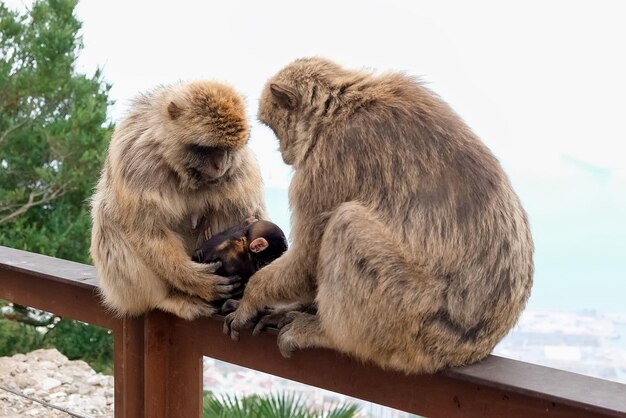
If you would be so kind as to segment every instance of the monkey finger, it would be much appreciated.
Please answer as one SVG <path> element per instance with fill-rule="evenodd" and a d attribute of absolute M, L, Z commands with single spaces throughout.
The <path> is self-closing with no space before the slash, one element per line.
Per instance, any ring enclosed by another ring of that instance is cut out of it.
<path fill-rule="evenodd" d="M 235 330 L 231 330 L 231 335 L 230 333 L 231 340 L 235 342 L 239 341 L 239 332 Z"/>
<path fill-rule="evenodd" d="M 255 326 L 252 333 L 253 335 L 257 335 L 261 332 L 268 328 L 273 327 L 279 329 L 283 327 L 287 322 L 284 321 L 285 316 L 285 312 L 276 312 L 267 314 L 261 317 Z"/>
<path fill-rule="evenodd" d="M 228 315 L 227 315 L 224 321 L 223 331 L 226 335 L 230 335 L 232 341 L 239 341 L 239 333 L 238 328 L 239 328 L 236 324 L 236 312 L 234 312 Z"/>
<path fill-rule="evenodd" d="M 231 326 L 234 319 L 235 312 L 229 314 L 224 318 L 223 333 L 227 335 L 230 335 L 231 331 Z"/>
<path fill-rule="evenodd" d="M 218 289 L 218 298 L 219 296 L 222 300 L 225 299 L 240 299 L 243 295 L 243 289 L 234 289 L 232 290 L 225 290 L 219 291 Z"/>
<path fill-rule="evenodd" d="M 291 330 L 291 325 L 289 324 L 280 331 L 277 339 L 277 343 L 281 354 L 284 358 L 291 358 L 293 354 L 297 347 L 297 345 L 293 337 Z"/>
<path fill-rule="evenodd" d="M 236 299 L 229 299 L 224 302 L 220 310 L 220 314 L 226 315 L 231 313 L 235 311 L 238 307 L 240 303 L 240 300 Z"/>
<path fill-rule="evenodd" d="M 215 261 L 217 262 L 208 263 L 203 266 L 203 269 L 205 272 L 213 274 L 214 273 L 221 267 L 222 267 L 222 262 L 220 261 Z"/>
<path fill-rule="evenodd" d="M 218 276 L 215 281 L 216 285 L 226 285 L 243 284 L 243 279 L 239 276 L 235 275 L 235 276 L 224 277 L 222 276 Z"/>
<path fill-rule="evenodd" d="M 235 298 L 238 294 L 243 293 L 242 284 L 236 284 L 232 285 L 220 285 L 216 286 L 217 295 L 219 299 L 230 299 Z"/>

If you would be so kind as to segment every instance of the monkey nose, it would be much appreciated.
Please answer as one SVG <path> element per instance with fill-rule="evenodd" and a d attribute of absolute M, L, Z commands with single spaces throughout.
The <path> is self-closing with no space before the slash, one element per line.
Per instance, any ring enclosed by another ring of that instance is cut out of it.
<path fill-rule="evenodd" d="M 213 163 L 213 167 L 215 171 L 220 172 L 223 170 L 224 164 L 224 163 L 220 161 L 221 162 L 215 162 Z"/>

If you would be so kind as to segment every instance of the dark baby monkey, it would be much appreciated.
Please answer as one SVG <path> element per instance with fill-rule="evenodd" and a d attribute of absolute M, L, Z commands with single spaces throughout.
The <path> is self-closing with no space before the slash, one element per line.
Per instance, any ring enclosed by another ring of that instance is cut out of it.
<path fill-rule="evenodd" d="M 251 218 L 241 224 L 201 241 L 193 256 L 194 262 L 207 263 L 221 262 L 221 266 L 215 273 L 224 276 L 240 276 L 245 282 L 257 271 L 282 255 L 287 249 L 287 240 L 282 230 L 275 223 Z"/>

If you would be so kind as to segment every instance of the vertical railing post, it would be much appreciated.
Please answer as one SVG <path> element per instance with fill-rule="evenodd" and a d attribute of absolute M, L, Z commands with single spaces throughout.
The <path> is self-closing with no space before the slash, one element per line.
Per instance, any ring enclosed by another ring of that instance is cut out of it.
<path fill-rule="evenodd" d="M 113 330 L 114 340 L 114 400 L 115 418 L 145 418 L 143 397 L 144 389 L 144 318 L 123 318 Z"/>
<path fill-rule="evenodd" d="M 158 311 L 154 311 L 145 315 L 144 330 L 144 405 L 146 418 L 201 418 L 202 410 L 202 369 L 201 365 L 202 357 L 197 344 L 195 344 L 194 330 L 191 323 Z"/>
<path fill-rule="evenodd" d="M 197 323 L 176 318 L 174 330 L 174 343 L 171 350 L 169 384 L 168 388 L 169 400 L 168 408 L 170 412 L 169 418 L 202 418 L 202 403 L 203 375 L 202 354 L 197 333 L 202 332 Z"/>

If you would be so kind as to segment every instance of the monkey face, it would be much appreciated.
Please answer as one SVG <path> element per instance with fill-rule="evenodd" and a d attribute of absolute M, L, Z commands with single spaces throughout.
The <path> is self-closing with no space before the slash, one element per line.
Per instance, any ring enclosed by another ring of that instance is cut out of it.
<path fill-rule="evenodd" d="M 230 169 L 232 165 L 232 157 L 233 151 L 226 149 L 206 146 L 198 144 L 192 144 L 186 147 L 187 151 L 183 157 L 186 171 L 188 175 L 198 187 L 219 181 Z"/>
<path fill-rule="evenodd" d="M 182 185 L 195 190 L 219 181 L 226 177 L 236 160 L 233 156 L 245 146 L 249 138 L 249 130 L 243 100 L 229 87 L 217 83 L 207 82 L 198 82 L 187 85 L 184 90 L 173 95 L 167 106 L 167 114 L 169 119 L 166 143 L 167 147 L 163 154 L 180 181 Z"/>
<path fill-rule="evenodd" d="M 329 98 L 334 86 L 330 85 L 331 81 L 336 79 L 338 74 L 343 71 L 338 65 L 322 58 L 306 58 L 294 61 L 269 80 L 262 94 L 259 107 L 258 119 L 273 130 L 279 141 L 279 146 L 284 162 L 289 165 L 295 165 L 309 145 L 302 140 L 302 133 L 301 126 L 314 126 L 320 119 L 328 116 Z"/>

